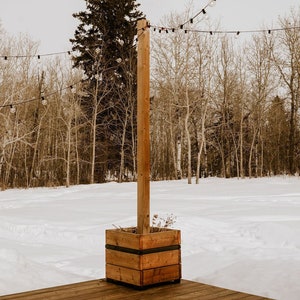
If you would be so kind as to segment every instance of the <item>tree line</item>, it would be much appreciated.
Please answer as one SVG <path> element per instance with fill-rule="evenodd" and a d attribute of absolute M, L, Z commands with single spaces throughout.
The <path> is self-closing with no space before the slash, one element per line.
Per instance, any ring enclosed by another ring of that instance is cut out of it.
<path fill-rule="evenodd" d="M 299 115 L 300 79 L 300 12 L 291 11 L 289 17 L 279 18 L 280 27 L 284 30 L 256 34 L 241 42 L 225 34 L 200 34 L 196 32 L 152 33 L 151 40 L 151 171 L 152 180 L 187 178 L 190 184 L 194 175 L 198 183 L 201 177 L 210 176 L 235 177 L 252 177 L 283 174 L 298 174 L 300 167 L 300 138 Z M 0 31 L 1 38 L 0 53 L 5 53 L 6 57 L 0 60 L 0 176 L 1 188 L 66 185 L 99 182 L 136 180 L 136 20 L 143 15 L 134 1 L 102 1 L 88 0 L 86 11 L 73 14 L 81 21 L 72 40 L 73 52 L 64 56 L 43 58 L 37 57 L 38 45 L 25 35 L 15 38 L 9 37 L 4 30 Z M 182 23 L 182 16 L 173 14 L 166 17 L 166 22 L 172 26 Z"/>
<path fill-rule="evenodd" d="M 300 94 L 300 13 L 292 10 L 289 17 L 279 18 L 280 31 L 265 30 L 246 39 L 238 41 L 228 34 L 200 33 L 192 30 L 188 33 L 183 30 L 175 34 L 162 30 L 153 36 L 152 79 L 152 179 L 164 179 L 187 178 L 189 183 L 194 175 L 197 183 L 200 177 L 209 176 L 236 177 L 253 177 L 284 174 L 298 174 L 300 166 L 299 104 Z M 174 27 L 182 21 L 181 17 L 173 14 L 166 19 L 167 24 Z"/>

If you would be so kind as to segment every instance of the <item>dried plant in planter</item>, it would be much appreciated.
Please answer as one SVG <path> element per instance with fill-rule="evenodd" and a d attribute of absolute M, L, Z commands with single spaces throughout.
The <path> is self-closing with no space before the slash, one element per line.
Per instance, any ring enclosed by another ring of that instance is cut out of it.
<path fill-rule="evenodd" d="M 158 232 L 163 231 L 169 228 L 173 228 L 171 227 L 176 223 L 177 219 L 177 217 L 172 214 L 164 216 L 159 216 L 158 214 L 154 214 L 152 218 L 152 226 L 150 229 L 150 233 Z M 123 228 L 123 227 L 112 224 L 114 228 L 124 232 L 137 233 L 137 228 L 132 226 L 133 227 L 129 227 Z"/>
<path fill-rule="evenodd" d="M 162 230 L 166 228 L 172 228 L 172 226 L 176 223 L 177 217 L 172 214 L 168 215 L 164 217 L 157 215 L 159 214 L 154 214 L 152 220 L 152 226 Z"/>

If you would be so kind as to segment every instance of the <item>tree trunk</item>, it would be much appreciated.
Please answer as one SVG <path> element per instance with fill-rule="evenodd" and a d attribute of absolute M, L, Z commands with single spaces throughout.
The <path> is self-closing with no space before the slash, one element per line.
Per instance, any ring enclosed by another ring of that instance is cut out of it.
<path fill-rule="evenodd" d="M 177 143 L 177 158 L 176 173 L 176 177 L 177 179 L 181 179 L 182 177 L 181 159 L 182 153 L 181 138 L 179 137 L 178 136 Z"/>
<path fill-rule="evenodd" d="M 187 156 L 188 154 L 187 166 L 188 184 L 191 184 L 192 182 L 192 178 L 191 159 L 191 139 L 189 129 L 189 118 L 190 114 L 189 101 L 188 91 L 186 89 L 186 106 L 185 125 L 185 131 L 187 142 Z"/>

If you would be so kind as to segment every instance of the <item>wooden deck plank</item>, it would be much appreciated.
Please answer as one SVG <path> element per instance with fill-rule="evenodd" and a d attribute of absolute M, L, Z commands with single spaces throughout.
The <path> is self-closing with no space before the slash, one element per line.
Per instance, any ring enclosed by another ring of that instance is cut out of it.
<path fill-rule="evenodd" d="M 94 280 L 90 281 L 65 285 L 37 290 L 21 293 L 5 296 L 0 297 L 0 299 L 11 300 L 25 300 L 29 299 L 32 300 L 36 300 L 44 299 L 55 300 L 64 299 L 63 297 L 67 294 L 71 296 L 76 296 L 81 294 L 85 294 L 89 291 L 99 291 L 111 290 L 110 287 L 102 284 L 101 280 Z"/>
<path fill-rule="evenodd" d="M 123 289 L 120 293 L 115 293 L 108 298 L 106 299 L 113 300 L 121 299 L 124 300 L 138 300 L 143 299 L 147 300 L 160 299 L 167 299 L 171 297 L 173 299 L 177 299 L 176 297 L 180 295 L 184 295 L 187 292 L 183 287 L 185 288 L 191 286 L 193 286 L 192 282 L 188 281 L 183 281 L 179 284 L 171 284 L 158 286 L 153 288 L 142 291 L 137 290 L 136 289 L 134 293 L 131 288 L 125 287 Z M 193 289 L 196 289 L 195 285 Z"/>
<path fill-rule="evenodd" d="M 202 288 L 197 289 L 193 292 L 189 292 L 183 295 L 177 297 L 175 298 L 179 300 L 192 299 L 211 300 L 218 299 L 228 299 L 232 300 L 237 299 L 243 299 L 249 295 L 244 293 L 243 293 L 216 287 L 214 286 L 206 285 L 202 284 Z M 264 299 L 262 298 L 257 296 L 253 296 L 256 297 L 253 299 Z M 197 286 L 197 282 L 195 286 L 196 288 Z"/>
<path fill-rule="evenodd" d="M 140 291 L 132 288 L 107 282 L 103 279 L 101 279 L 50 288 L 43 289 L 21 293 L 10 295 L 0 296 L 0 300 L 102 300 L 115 300 L 119 299 L 126 300 L 150 300 L 161 299 L 188 300 L 195 299 L 208 300 L 212 299 L 229 300 L 239 299 L 246 300 L 257 300 L 268 299 L 262 297 L 239 292 L 213 286 L 185 280 L 181 280 L 181 284 L 171 284 L 163 285 Z"/>

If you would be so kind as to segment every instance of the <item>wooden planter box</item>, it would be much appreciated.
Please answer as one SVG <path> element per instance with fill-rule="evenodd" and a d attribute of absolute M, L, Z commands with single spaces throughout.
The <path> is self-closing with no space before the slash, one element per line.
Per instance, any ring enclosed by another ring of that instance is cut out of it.
<path fill-rule="evenodd" d="M 170 282 L 180 282 L 181 276 L 181 252 L 180 247 L 181 239 L 180 230 L 166 229 L 151 228 L 151 233 L 147 234 L 138 234 L 134 232 L 136 228 L 127 228 L 123 229 L 118 229 L 106 230 L 106 280 L 131 285 L 138 288 L 143 288 L 158 284 Z"/>

